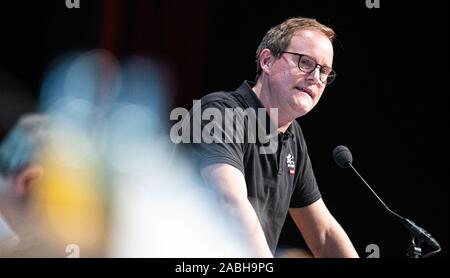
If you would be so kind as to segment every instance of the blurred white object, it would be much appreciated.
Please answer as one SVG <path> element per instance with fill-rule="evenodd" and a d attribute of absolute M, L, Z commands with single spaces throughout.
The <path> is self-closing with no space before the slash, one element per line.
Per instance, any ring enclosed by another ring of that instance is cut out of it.
<path fill-rule="evenodd" d="M 0 213 L 0 254 L 6 251 L 7 252 L 11 250 L 16 247 L 19 243 L 20 242 L 19 238 L 3 218 L 3 217 Z"/>

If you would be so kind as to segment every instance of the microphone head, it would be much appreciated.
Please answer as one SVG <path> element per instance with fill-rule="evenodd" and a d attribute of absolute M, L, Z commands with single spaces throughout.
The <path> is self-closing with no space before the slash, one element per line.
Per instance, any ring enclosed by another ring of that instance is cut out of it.
<path fill-rule="evenodd" d="M 333 151 L 333 156 L 334 160 L 340 167 L 344 168 L 348 168 L 353 161 L 352 155 L 350 151 L 346 146 L 341 145 L 336 147 L 335 147 Z"/>

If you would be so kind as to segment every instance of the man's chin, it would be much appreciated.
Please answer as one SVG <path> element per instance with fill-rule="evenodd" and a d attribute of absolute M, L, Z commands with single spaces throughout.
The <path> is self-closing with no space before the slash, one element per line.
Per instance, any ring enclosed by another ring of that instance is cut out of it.
<path fill-rule="evenodd" d="M 293 107 L 295 111 L 302 115 L 303 115 L 311 111 L 314 106 L 313 99 L 309 96 L 301 96 L 294 99 Z"/>
<path fill-rule="evenodd" d="M 296 114 L 296 118 L 301 117 L 305 115 L 311 111 L 313 107 L 312 105 L 306 104 L 297 104 L 294 108 Z"/>

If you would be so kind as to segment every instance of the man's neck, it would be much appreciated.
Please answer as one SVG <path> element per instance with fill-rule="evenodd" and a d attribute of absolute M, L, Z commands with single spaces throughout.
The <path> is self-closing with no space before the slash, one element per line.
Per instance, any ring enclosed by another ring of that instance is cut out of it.
<path fill-rule="evenodd" d="M 278 105 L 273 100 L 270 92 L 268 89 L 264 89 L 260 80 L 258 80 L 253 88 L 252 88 L 256 95 L 263 105 L 269 112 L 271 108 L 275 108 L 279 109 Z M 280 114 L 280 111 L 278 111 L 278 115 L 271 115 L 271 113 L 269 113 L 270 118 L 273 120 L 277 118 L 278 125 L 277 127 L 277 131 L 280 132 L 284 133 L 289 127 L 293 121 L 292 119 L 283 118 L 283 113 Z"/>

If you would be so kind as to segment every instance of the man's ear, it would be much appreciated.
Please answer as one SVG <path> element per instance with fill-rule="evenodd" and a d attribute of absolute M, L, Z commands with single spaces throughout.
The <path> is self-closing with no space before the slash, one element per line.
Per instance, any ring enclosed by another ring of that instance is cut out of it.
<path fill-rule="evenodd" d="M 269 74 L 272 66 L 275 60 L 275 59 L 270 50 L 266 48 L 267 49 L 262 50 L 260 54 L 260 64 L 262 71 L 268 74 Z"/>
<path fill-rule="evenodd" d="M 31 186 L 35 184 L 37 180 L 41 178 L 44 174 L 44 170 L 42 166 L 35 164 L 31 164 L 20 171 L 18 175 L 17 175 L 15 179 L 14 190 L 17 197 L 26 197 L 30 194 Z"/>

